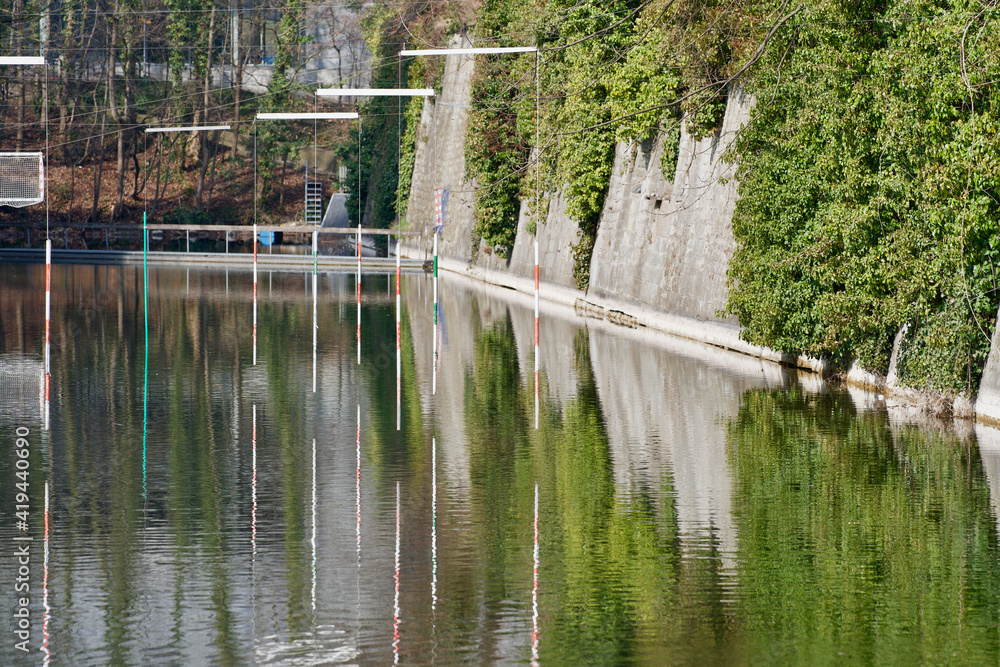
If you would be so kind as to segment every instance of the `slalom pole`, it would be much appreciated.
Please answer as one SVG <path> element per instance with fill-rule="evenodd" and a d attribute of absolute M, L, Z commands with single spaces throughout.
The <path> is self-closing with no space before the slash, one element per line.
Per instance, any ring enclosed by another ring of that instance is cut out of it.
<path fill-rule="evenodd" d="M 50 390 L 51 370 L 50 366 L 51 358 L 51 253 L 52 249 L 51 240 L 47 238 L 46 244 L 45 303 L 45 325 L 44 374 L 44 396 L 46 408 L 46 430 L 48 427 L 48 407 L 50 399 Z"/>
<path fill-rule="evenodd" d="M 361 362 L 361 248 L 361 234 L 363 213 L 362 208 L 361 185 L 361 146 L 363 127 L 362 117 L 358 117 L 358 124 L 358 220 L 357 241 L 358 261 L 357 284 L 357 362 L 359 366 Z"/>
<path fill-rule="evenodd" d="M 317 380 L 317 350 L 318 328 L 317 310 L 318 296 L 318 275 L 316 269 L 316 259 L 315 261 L 317 246 L 318 232 L 313 232 L 314 269 L 312 277 L 313 301 L 313 382 L 312 390 L 314 394 L 316 392 Z"/>
<path fill-rule="evenodd" d="M 396 356 L 397 404 L 397 432 L 401 427 L 401 298 L 400 293 L 401 271 L 399 248 L 399 243 L 397 239 L 396 248 Z"/>
<path fill-rule="evenodd" d="M 357 281 L 356 285 L 357 299 L 357 362 L 359 366 L 361 362 L 361 225 L 359 221 L 357 235 Z"/>
<path fill-rule="evenodd" d="M 258 310 L 258 303 L 257 299 L 258 293 L 258 260 L 257 256 L 258 250 L 258 236 L 257 223 L 255 219 L 254 225 L 253 258 L 253 323 L 252 328 L 253 346 L 253 365 L 257 364 L 257 332 Z"/>
<path fill-rule="evenodd" d="M 433 301 L 434 313 L 433 357 L 432 388 L 432 394 L 436 396 L 436 390 L 438 366 L 438 236 L 435 231 L 433 240 L 434 246 Z"/>
<path fill-rule="evenodd" d="M 539 275 L 538 244 L 537 237 L 534 242 L 534 257 L 535 261 L 534 270 L 535 289 L 534 296 L 534 394 L 535 418 L 535 428 L 537 431 L 539 424 Z"/>
<path fill-rule="evenodd" d="M 145 342 L 148 351 L 149 326 L 148 315 L 148 236 L 147 215 L 144 210 L 143 223 L 143 262 L 144 284 L 144 300 Z"/>

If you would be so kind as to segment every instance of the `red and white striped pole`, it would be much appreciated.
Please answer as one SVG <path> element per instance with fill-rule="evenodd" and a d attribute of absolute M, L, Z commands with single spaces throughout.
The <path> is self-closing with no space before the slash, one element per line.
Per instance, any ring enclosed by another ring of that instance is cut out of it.
<path fill-rule="evenodd" d="M 257 330 L 258 308 L 257 302 L 258 284 L 258 266 L 257 262 L 258 240 L 257 222 L 254 223 L 253 258 L 253 325 L 252 329 L 253 343 L 253 365 L 257 364 Z"/>
<path fill-rule="evenodd" d="M 318 306 L 318 276 L 316 266 L 316 259 L 318 247 L 318 232 L 313 231 L 313 240 L 314 268 L 312 279 L 313 299 L 313 382 L 312 390 L 314 394 L 316 392 L 317 380 L 317 355 L 318 333 L 317 304 Z"/>
<path fill-rule="evenodd" d="M 436 396 L 436 384 L 438 369 L 438 236 L 436 231 L 433 238 L 434 247 L 434 263 L 433 286 L 434 322 L 433 350 L 432 394 Z"/>
<path fill-rule="evenodd" d="M 398 239 L 396 245 L 396 370 L 397 390 L 396 394 L 397 400 L 397 432 L 401 427 L 401 295 L 400 291 L 401 273 L 401 266 Z"/>
<path fill-rule="evenodd" d="M 534 391 L 535 415 L 535 429 L 538 429 L 539 421 L 539 277 L 538 242 L 536 237 L 534 244 L 534 287 L 535 291 L 534 296 Z"/>
<path fill-rule="evenodd" d="M 361 360 L 361 259 L 362 255 L 361 244 L 361 225 L 359 221 L 357 236 L 357 281 L 356 285 L 357 297 L 357 362 L 360 366 Z"/>
<path fill-rule="evenodd" d="M 46 418 L 50 399 L 50 382 L 51 372 L 50 365 L 51 353 L 50 355 L 51 333 L 51 250 L 52 252 L 51 240 L 46 240 L 46 261 L 45 284 L 45 328 L 44 373 L 44 395 L 46 407 Z M 48 428 L 48 420 L 46 419 L 46 428 Z"/>

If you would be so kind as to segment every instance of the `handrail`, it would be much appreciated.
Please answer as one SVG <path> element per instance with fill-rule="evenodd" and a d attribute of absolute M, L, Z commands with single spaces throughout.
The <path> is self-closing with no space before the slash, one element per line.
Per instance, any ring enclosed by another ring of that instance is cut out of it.
<path fill-rule="evenodd" d="M 258 231 L 311 234 L 355 235 L 359 232 L 357 227 L 325 227 L 301 226 L 258 225 Z M 193 225 L 171 224 L 147 224 L 148 230 L 173 231 L 241 232 L 253 233 L 253 225 Z M 113 229 L 142 231 L 142 226 L 138 224 L 104 223 L 58 223 L 52 222 L 49 229 Z M 361 228 L 361 235 L 381 235 L 406 237 L 423 235 L 423 231 L 374 228 Z M 0 222 L 0 228 L 9 227 L 45 228 L 45 222 Z"/>

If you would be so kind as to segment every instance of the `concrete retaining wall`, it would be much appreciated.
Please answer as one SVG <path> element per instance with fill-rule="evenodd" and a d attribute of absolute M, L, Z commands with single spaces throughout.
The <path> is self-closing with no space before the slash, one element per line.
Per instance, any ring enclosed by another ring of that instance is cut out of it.
<path fill-rule="evenodd" d="M 738 89 L 732 90 L 722 128 L 714 135 L 697 141 L 682 127 L 676 167 L 668 179 L 661 168 L 662 137 L 644 144 L 624 143 L 617 145 L 612 176 L 600 219 L 591 268 L 590 288 L 585 294 L 575 288 L 572 250 L 580 237 L 576 223 L 565 215 L 565 203 L 559 192 L 551 196 L 546 218 L 533 237 L 527 230 L 529 205 L 522 207 L 515 244 L 507 259 L 501 259 L 481 242 L 473 254 L 473 213 L 475 184 L 465 181 L 464 145 L 474 61 L 469 56 L 448 57 L 441 97 L 425 104 L 419 132 L 412 191 L 407 213 L 410 229 L 431 230 L 434 214 L 434 186 L 443 185 L 452 191 L 441 243 L 442 267 L 483 281 L 527 292 L 533 291 L 534 241 L 538 239 L 542 298 L 575 307 L 589 315 L 633 326 L 645 326 L 754 356 L 825 373 L 828 367 L 820 360 L 785 355 L 740 341 L 738 321 L 718 316 L 728 297 L 726 282 L 728 262 L 735 248 L 731 222 L 737 198 L 735 166 L 722 159 L 742 125 L 748 121 L 754 101 Z M 1000 423 L 1000 330 L 997 326 L 974 413 L 978 418 Z M 930 405 L 933 401 L 853 367 L 847 381 L 877 389 L 901 402 Z M 948 408 L 958 415 L 972 415 L 967 400 L 957 398 Z"/>
<path fill-rule="evenodd" d="M 983 374 L 975 407 L 976 416 L 983 420 L 1000 426 L 1000 316 L 997 322 L 992 338 L 991 347 Z"/>
<path fill-rule="evenodd" d="M 699 320 L 737 324 L 735 318 L 722 320 L 715 315 L 727 301 L 726 270 L 735 245 L 730 222 L 738 195 L 733 174 L 736 167 L 720 159 L 750 115 L 752 100 L 736 89 L 730 99 L 722 128 L 715 135 L 696 141 L 682 125 L 676 169 L 669 181 L 661 171 L 662 137 L 650 145 L 618 144 L 613 175 L 601 218 L 591 267 L 590 296 L 616 299 Z"/>

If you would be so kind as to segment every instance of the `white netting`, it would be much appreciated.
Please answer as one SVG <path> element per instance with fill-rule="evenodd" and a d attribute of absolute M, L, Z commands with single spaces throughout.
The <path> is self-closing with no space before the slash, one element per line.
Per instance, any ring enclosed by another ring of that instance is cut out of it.
<path fill-rule="evenodd" d="M 19 207 L 29 206 L 43 202 L 45 185 L 43 154 L 39 152 L 18 152 L 16 153 L 0 153 L 0 205 Z"/>
<path fill-rule="evenodd" d="M 12 423 L 16 425 L 24 425 L 24 420 L 37 415 L 40 403 L 44 398 L 44 363 L 26 355 L 0 354 L 0 423 Z"/>

